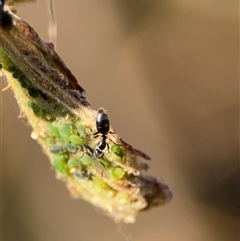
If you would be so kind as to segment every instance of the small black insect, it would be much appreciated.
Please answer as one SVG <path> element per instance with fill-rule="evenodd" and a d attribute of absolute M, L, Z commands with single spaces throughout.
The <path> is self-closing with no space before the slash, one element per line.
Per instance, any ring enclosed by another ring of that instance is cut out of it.
<path fill-rule="evenodd" d="M 110 139 L 107 135 L 109 134 L 113 134 L 116 132 L 114 131 L 109 131 L 110 127 L 110 123 L 108 115 L 104 109 L 102 108 L 101 107 L 98 111 L 97 117 L 96 118 L 96 122 L 97 132 L 93 134 L 93 138 L 97 138 L 97 137 L 101 136 L 101 138 L 97 145 L 96 150 L 95 148 L 94 154 L 96 158 L 100 158 L 104 155 L 103 151 L 107 146 L 108 152 L 109 150 L 109 144 L 107 143 L 107 139 L 108 139 L 114 143 L 114 141 Z"/>
<path fill-rule="evenodd" d="M 0 26 L 3 26 L 1 27 L 5 29 L 9 29 L 13 26 L 13 22 L 12 17 L 8 11 L 4 11 L 5 0 L 0 0 Z"/>

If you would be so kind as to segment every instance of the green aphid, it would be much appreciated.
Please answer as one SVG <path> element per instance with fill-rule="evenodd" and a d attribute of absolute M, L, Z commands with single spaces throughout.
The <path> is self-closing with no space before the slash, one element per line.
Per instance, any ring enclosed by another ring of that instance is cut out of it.
<path fill-rule="evenodd" d="M 14 73 L 13 71 L 12 77 L 16 79 L 18 79 L 18 72 L 16 70 Z"/>
<path fill-rule="evenodd" d="M 15 75 L 17 79 L 18 77 L 18 81 L 20 82 L 22 88 L 24 88 L 28 89 L 31 84 L 24 75 L 20 72 L 16 71 L 13 75 L 13 78 Z"/>
<path fill-rule="evenodd" d="M 59 128 L 54 125 L 52 123 L 49 127 L 48 132 L 49 135 L 55 137 L 57 137 L 59 134 L 58 129 Z"/>
<path fill-rule="evenodd" d="M 59 132 L 61 132 L 63 134 L 70 136 L 72 133 L 72 126 L 67 123 L 61 123 L 59 127 Z"/>
<path fill-rule="evenodd" d="M 116 155 L 122 158 L 123 156 L 123 151 L 121 147 L 115 144 L 111 146 L 111 151 Z"/>
<path fill-rule="evenodd" d="M 67 175 L 69 171 L 68 168 L 68 166 L 66 162 L 67 160 L 67 156 L 65 155 L 58 154 L 54 156 L 54 166 L 57 171 L 65 175 Z"/>
<path fill-rule="evenodd" d="M 97 187 L 101 189 L 105 189 L 105 190 L 109 189 L 109 186 L 106 184 L 108 183 L 106 183 L 100 178 L 96 176 L 94 176 L 92 177 L 93 183 L 96 187 Z"/>
<path fill-rule="evenodd" d="M 87 180 L 90 180 L 92 175 L 91 176 L 91 172 L 90 174 L 87 170 L 81 169 L 78 169 L 74 170 L 73 174 L 75 177 Z"/>
<path fill-rule="evenodd" d="M 59 145 L 54 145 L 50 147 L 50 152 L 53 153 L 61 153 L 65 151 L 65 148 L 63 146 Z"/>
<path fill-rule="evenodd" d="M 26 79 L 21 73 L 15 72 L 11 75 L 15 78 L 17 78 L 20 83 L 25 83 L 25 79 Z"/>
<path fill-rule="evenodd" d="M 17 70 L 15 66 L 13 65 L 12 65 L 8 67 L 8 71 L 11 72 L 15 72 Z"/>
<path fill-rule="evenodd" d="M 25 82 L 20 82 L 22 88 L 23 88 L 27 89 L 28 87 L 27 83 Z"/>
<path fill-rule="evenodd" d="M 77 135 L 72 135 L 69 137 L 69 141 L 74 144 L 77 145 L 81 145 L 83 142 L 83 138 Z"/>
<path fill-rule="evenodd" d="M 70 158 L 67 163 L 69 169 L 78 168 L 82 167 L 81 166 L 81 163 L 79 159 L 74 158 Z"/>
<path fill-rule="evenodd" d="M 28 92 L 31 97 L 33 98 L 37 98 L 39 95 L 39 94 L 38 90 L 30 87 L 29 89 L 28 87 Z"/>
<path fill-rule="evenodd" d="M 43 108 L 42 112 L 42 116 L 48 121 L 52 121 L 54 119 L 52 115 L 45 110 Z"/>
<path fill-rule="evenodd" d="M 59 134 L 61 138 L 65 141 L 69 141 L 69 138 L 72 133 L 72 126 L 67 123 L 61 123 L 59 127 Z"/>
<path fill-rule="evenodd" d="M 81 162 L 85 165 L 91 165 L 92 164 L 92 160 L 89 155 L 88 155 L 84 153 L 84 154 L 81 158 Z"/>
<path fill-rule="evenodd" d="M 66 146 L 67 150 L 71 153 L 76 153 L 78 149 L 79 148 L 75 146 L 70 143 L 69 142 Z"/>
<path fill-rule="evenodd" d="M 110 169 L 110 177 L 114 178 L 115 179 L 121 179 L 125 174 L 125 173 L 122 168 L 118 167 L 114 167 Z"/>
<path fill-rule="evenodd" d="M 42 115 L 42 110 L 41 109 L 36 103 L 32 102 L 31 103 L 30 107 L 31 107 L 34 113 L 37 117 L 41 117 Z"/>
<path fill-rule="evenodd" d="M 79 134 L 81 137 L 85 137 L 85 135 L 86 135 L 84 126 L 81 124 L 77 124 L 76 128 L 77 126 L 77 130 Z"/>
<path fill-rule="evenodd" d="M 17 78 L 22 88 L 26 88 L 26 90 L 29 86 L 29 84 L 30 84 L 22 74 L 17 72 L 15 72 L 11 75 L 15 78 Z"/>
<path fill-rule="evenodd" d="M 18 77 L 19 82 L 24 83 L 22 82 L 27 82 L 26 78 L 21 72 L 20 74 L 19 72 Z"/>

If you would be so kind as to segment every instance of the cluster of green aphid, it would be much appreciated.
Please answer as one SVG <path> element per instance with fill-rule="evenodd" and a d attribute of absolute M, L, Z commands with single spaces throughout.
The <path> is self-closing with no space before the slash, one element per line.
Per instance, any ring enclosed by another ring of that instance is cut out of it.
<path fill-rule="evenodd" d="M 63 106 L 35 87 L 32 84 L 23 73 L 22 71 L 18 69 L 15 65 L 10 65 L 8 68 L 8 72 L 12 73 L 12 77 L 18 80 L 22 88 L 26 90 L 31 100 L 31 101 L 28 102 L 28 105 L 33 111 L 36 116 L 44 119 L 51 122 L 55 120 L 56 116 L 64 116 L 69 112 Z"/>
<path fill-rule="evenodd" d="M 12 73 L 12 77 L 18 80 L 22 88 L 25 89 L 30 98 L 28 105 L 36 116 L 51 122 L 48 132 L 48 142 L 50 150 L 53 156 L 53 164 L 57 172 L 58 172 L 65 176 L 73 174 L 80 178 L 91 179 L 94 181 L 98 180 L 96 176 L 92 174 L 89 167 L 93 167 L 95 162 L 100 163 L 103 173 L 107 172 L 109 178 L 116 180 L 123 178 L 125 174 L 122 168 L 118 166 L 115 162 L 111 162 L 103 157 L 98 159 L 94 157 L 94 150 L 89 147 L 89 143 L 93 140 L 92 132 L 91 128 L 85 126 L 75 120 L 75 122 L 58 122 L 56 117 L 61 116 L 72 115 L 62 105 L 58 104 L 52 105 L 55 106 L 48 111 L 46 107 L 48 103 L 54 104 L 54 100 L 32 85 L 32 84 L 23 73 L 22 71 L 13 64 L 9 62 L 7 70 Z M 124 155 L 122 148 L 118 145 L 112 143 L 110 149 L 114 159 L 118 160 L 122 160 Z M 3 68 L 2 64 L 0 62 L 0 70 Z"/>
<path fill-rule="evenodd" d="M 53 116 L 43 108 L 40 107 L 36 102 L 30 101 L 29 100 L 28 105 L 33 111 L 36 116 L 41 118 L 41 117 L 48 121 L 52 121 L 56 118 Z"/>
<path fill-rule="evenodd" d="M 22 88 L 27 89 L 29 94 L 32 98 L 37 98 L 39 95 L 38 91 L 33 88 L 32 89 L 32 84 L 30 82 L 22 72 L 23 71 L 20 71 L 15 65 L 11 65 L 8 67 L 8 71 L 12 73 L 12 77 L 18 80 Z"/>
<path fill-rule="evenodd" d="M 48 137 L 49 149 L 53 156 L 53 165 L 58 172 L 64 176 L 67 176 L 73 174 L 77 177 L 87 179 L 96 180 L 96 176 L 92 174 L 91 168 L 96 168 L 96 161 L 102 168 L 99 174 L 101 176 L 101 171 L 105 173 L 106 171 L 109 178 L 116 180 L 120 179 L 124 177 L 125 173 L 121 167 L 117 166 L 117 163 L 111 162 L 105 158 L 96 159 L 94 156 L 94 151 L 89 146 L 89 144 L 92 140 L 92 132 L 91 128 L 87 127 L 77 121 L 73 122 L 66 122 L 56 121 L 50 124 L 48 132 Z M 111 148 L 112 155 L 120 159 L 123 157 L 123 150 L 119 145 L 113 144 Z"/>

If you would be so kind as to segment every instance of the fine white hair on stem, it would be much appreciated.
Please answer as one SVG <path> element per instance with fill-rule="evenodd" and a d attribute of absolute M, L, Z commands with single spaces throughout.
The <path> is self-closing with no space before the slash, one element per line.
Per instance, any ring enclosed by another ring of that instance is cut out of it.
<path fill-rule="evenodd" d="M 124 228 L 122 225 L 123 224 L 117 223 L 119 224 L 116 224 L 118 232 L 122 235 L 123 235 L 123 236 L 125 239 L 125 241 L 133 241 L 133 239 L 129 234 Z"/>
<path fill-rule="evenodd" d="M 57 40 L 57 24 L 55 11 L 54 6 L 55 6 L 54 1 L 55 0 L 47 0 L 47 7 L 49 18 L 48 30 L 49 42 L 53 43 L 56 50 Z"/>

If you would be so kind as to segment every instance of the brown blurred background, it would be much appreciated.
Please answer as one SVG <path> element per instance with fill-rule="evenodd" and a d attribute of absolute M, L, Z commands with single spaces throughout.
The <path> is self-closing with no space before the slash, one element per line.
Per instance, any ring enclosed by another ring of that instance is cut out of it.
<path fill-rule="evenodd" d="M 123 138 L 152 156 L 151 168 L 148 173 L 163 178 L 173 192 L 174 198 L 170 204 L 162 208 L 156 208 L 142 214 L 134 225 L 121 225 L 122 230 L 136 241 L 235 241 L 239 240 L 239 135 L 238 80 L 239 74 L 238 1 L 154 0 L 117 0 L 113 1 L 91 0 L 54 0 L 58 23 L 57 51 L 73 72 L 87 92 L 87 98 L 94 108 L 105 107 L 110 114 L 112 125 Z M 83 201 L 71 199 L 63 183 L 56 180 L 48 160 L 42 153 L 41 147 L 30 138 L 31 128 L 24 122 L 17 119 L 19 109 L 11 92 L 1 94 L 1 123 L 2 192 L 3 213 L 2 228 L 4 241 L 76 241 L 111 240 L 118 241 L 131 239 L 122 235 L 117 225 Z M 48 20 L 46 0 L 36 3 L 18 7 L 18 14 L 32 25 L 44 40 L 48 40 L 47 32 Z"/>

